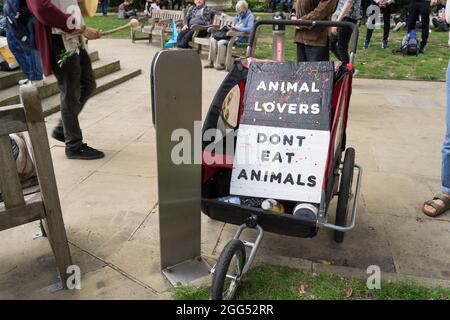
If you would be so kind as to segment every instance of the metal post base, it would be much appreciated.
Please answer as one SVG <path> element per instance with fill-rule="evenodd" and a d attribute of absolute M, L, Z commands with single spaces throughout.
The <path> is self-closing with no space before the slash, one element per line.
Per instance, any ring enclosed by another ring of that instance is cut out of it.
<path fill-rule="evenodd" d="M 174 266 L 168 267 L 162 270 L 162 272 L 169 282 L 174 286 L 187 285 L 191 283 L 196 280 L 209 275 L 211 267 L 200 257 L 193 259 L 184 261 Z"/>

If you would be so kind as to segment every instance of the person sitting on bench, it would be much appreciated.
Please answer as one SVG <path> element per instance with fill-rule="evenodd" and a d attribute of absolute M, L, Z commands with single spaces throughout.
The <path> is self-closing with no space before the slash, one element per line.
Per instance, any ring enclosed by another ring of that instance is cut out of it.
<path fill-rule="evenodd" d="M 137 16 L 136 10 L 130 7 L 130 5 L 134 2 L 131 0 L 127 1 L 124 1 L 123 3 L 119 5 L 118 10 L 118 19 L 127 19 L 131 17 Z"/>
<path fill-rule="evenodd" d="M 208 63 L 204 68 L 215 68 L 218 70 L 225 70 L 225 64 L 227 45 L 229 41 L 230 37 L 217 38 L 216 34 L 212 34 L 210 41 L 210 46 L 208 59 Z M 232 24 L 225 29 L 240 32 L 244 32 L 248 33 L 252 30 L 254 23 L 254 18 L 253 14 L 248 7 L 248 3 L 243 0 L 237 1 L 236 8 L 237 15 L 233 19 Z M 241 37 L 236 40 L 236 43 L 246 43 L 248 38 Z"/>
<path fill-rule="evenodd" d="M 178 36 L 177 40 L 176 47 L 181 48 L 190 48 L 189 43 L 195 31 L 190 28 L 194 25 L 209 25 L 212 23 L 214 16 L 217 12 L 213 9 L 209 7 L 205 4 L 205 0 L 194 0 L 195 5 L 190 8 L 184 20 L 182 29 Z M 206 36 L 208 31 L 203 30 L 199 32 L 199 37 Z"/>

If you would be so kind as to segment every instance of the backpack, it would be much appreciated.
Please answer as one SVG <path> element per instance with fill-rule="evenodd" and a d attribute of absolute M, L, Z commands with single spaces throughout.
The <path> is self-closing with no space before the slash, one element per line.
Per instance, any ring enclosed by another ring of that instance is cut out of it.
<path fill-rule="evenodd" d="M 8 30 L 12 36 L 21 46 L 23 50 L 28 52 L 32 50 L 36 50 L 35 39 L 34 33 L 36 20 L 26 5 L 26 2 L 22 0 L 5 0 L 3 10 L 7 23 Z"/>
<path fill-rule="evenodd" d="M 418 55 L 419 51 L 419 48 L 417 40 L 416 33 L 413 31 L 408 34 L 404 36 L 402 40 L 402 44 L 400 50 L 401 53 L 405 55 Z"/>
<path fill-rule="evenodd" d="M 6 37 L 6 33 L 7 23 L 6 17 L 0 16 L 0 36 L 5 37 Z"/>

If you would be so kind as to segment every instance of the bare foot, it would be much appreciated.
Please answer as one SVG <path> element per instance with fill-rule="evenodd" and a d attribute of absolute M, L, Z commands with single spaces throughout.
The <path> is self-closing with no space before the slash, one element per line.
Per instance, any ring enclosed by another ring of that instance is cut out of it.
<path fill-rule="evenodd" d="M 429 205 L 425 204 L 424 204 L 423 208 L 423 212 L 427 215 L 432 217 L 436 216 L 437 210 L 433 207 Z M 434 199 L 433 202 L 438 205 L 442 207 L 445 207 L 445 203 L 442 200 L 438 199 Z M 446 196 L 450 199 L 450 195 L 444 194 Z"/>

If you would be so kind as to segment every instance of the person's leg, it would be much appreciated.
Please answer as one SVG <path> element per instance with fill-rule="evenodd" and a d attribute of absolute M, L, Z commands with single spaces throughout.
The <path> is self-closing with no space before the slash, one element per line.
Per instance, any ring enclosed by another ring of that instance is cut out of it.
<path fill-rule="evenodd" d="M 216 62 L 217 56 L 217 51 L 218 41 L 211 37 L 210 40 L 210 45 L 209 49 L 208 62 L 205 66 L 205 67 L 212 68 L 214 65 L 215 60 Z"/>
<path fill-rule="evenodd" d="M 447 90 L 446 113 L 446 133 L 442 149 L 442 180 L 441 191 L 446 194 L 450 196 L 450 61 L 449 63 L 447 73 L 446 86 Z"/>
<path fill-rule="evenodd" d="M 7 41 L 9 49 L 14 56 L 22 71 L 26 76 L 28 80 L 29 79 L 33 76 L 30 67 L 30 63 L 29 59 L 18 42 L 17 41 L 7 29 L 6 36 L 7 34 Z"/>
<path fill-rule="evenodd" d="M 440 24 L 439 20 L 435 17 L 433 17 L 431 21 L 435 29 L 438 29 Z"/>
<path fill-rule="evenodd" d="M 429 33 L 430 13 L 430 9 L 429 2 L 423 2 L 425 3 L 421 3 L 420 13 L 421 17 L 422 27 L 422 38 L 421 47 L 425 47 L 427 43 Z"/>
<path fill-rule="evenodd" d="M 416 26 L 416 23 L 419 15 L 419 11 L 416 3 L 411 3 L 409 7 L 409 13 L 407 21 L 407 32 L 409 33 L 414 30 L 415 30 Z"/>
<path fill-rule="evenodd" d="M 391 5 L 388 5 L 387 7 L 383 9 L 383 40 L 387 42 L 389 37 L 390 28 L 391 10 Z"/>
<path fill-rule="evenodd" d="M 215 64 L 216 69 L 222 70 L 225 69 L 226 55 L 228 41 L 226 40 L 220 40 L 218 43 L 218 52 L 217 56 L 216 65 Z"/>
<path fill-rule="evenodd" d="M 297 62 L 306 62 L 307 60 L 305 49 L 305 45 L 301 43 L 297 43 Z"/>
<path fill-rule="evenodd" d="M 329 49 L 328 47 L 324 47 L 312 46 L 305 45 L 306 61 L 310 62 L 325 61 L 329 61 Z"/>
<path fill-rule="evenodd" d="M 374 29 L 369 29 L 368 27 L 366 35 L 366 41 L 369 41 L 370 43 L 371 39 L 371 38 L 373 34 Z"/>
<path fill-rule="evenodd" d="M 104 16 L 107 16 L 108 10 L 108 1 L 106 0 L 102 0 L 102 11 Z"/>
<path fill-rule="evenodd" d="M 81 50 L 79 55 L 80 75 L 80 93 L 79 104 L 73 108 L 73 112 L 78 116 L 81 111 L 88 100 L 96 88 L 96 82 L 94 73 L 92 68 L 92 64 L 89 55 L 86 50 Z M 55 129 L 57 135 L 61 135 L 64 136 L 63 121 L 60 119 L 59 123 Z"/>
<path fill-rule="evenodd" d="M 30 68 L 30 75 L 29 80 L 34 81 L 39 81 L 43 79 L 42 63 L 39 51 L 35 50 L 34 50 L 27 54 Z"/>
<path fill-rule="evenodd" d="M 179 48 L 190 48 L 189 44 L 189 40 L 190 42 L 193 35 L 195 31 L 188 29 L 180 32 L 177 39 L 177 44 L 175 45 Z"/>
<path fill-rule="evenodd" d="M 348 49 L 349 51 L 349 42 L 351 38 L 352 32 L 353 31 L 349 28 L 339 28 L 338 33 L 338 51 L 340 59 L 341 60 L 343 64 L 348 64 L 350 59 Z"/>
<path fill-rule="evenodd" d="M 446 133 L 443 144 L 442 149 L 442 158 L 441 181 L 441 191 L 443 196 L 450 198 L 450 63 L 449 61 L 446 77 Z M 427 215 L 433 217 L 437 215 L 437 209 L 430 205 L 425 203 L 423 207 L 423 212 Z M 440 199 L 435 198 L 431 201 L 440 208 L 445 207 L 445 203 Z"/>
<path fill-rule="evenodd" d="M 78 110 L 78 114 L 80 113 L 84 106 L 95 90 L 97 85 L 96 84 L 95 76 L 93 71 L 92 66 L 91 60 L 87 51 L 81 49 L 80 54 L 81 77 L 80 80 L 81 87 L 80 94 L 80 109 Z"/>
<path fill-rule="evenodd" d="M 53 72 L 58 82 L 58 85 L 60 89 L 61 111 L 61 119 L 60 123 L 55 129 L 55 131 L 60 131 L 62 126 L 65 140 L 66 148 L 77 149 L 82 145 L 83 141 L 82 135 L 78 119 L 78 114 L 81 109 L 80 103 L 81 89 L 81 72 L 80 57 L 78 54 L 74 54 L 66 60 L 66 62 L 60 67 L 57 62 L 59 58 L 60 53 L 65 51 L 64 45 L 60 36 L 52 36 L 52 49 L 51 56 Z"/>
<path fill-rule="evenodd" d="M 330 51 L 334 54 L 336 58 L 340 60 L 340 56 L 338 50 L 338 35 L 331 34 L 333 35 L 330 36 L 329 43 Z"/>

